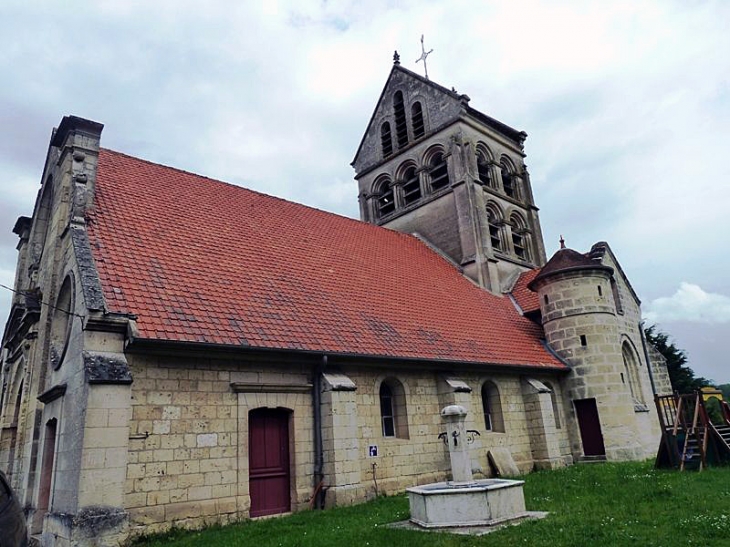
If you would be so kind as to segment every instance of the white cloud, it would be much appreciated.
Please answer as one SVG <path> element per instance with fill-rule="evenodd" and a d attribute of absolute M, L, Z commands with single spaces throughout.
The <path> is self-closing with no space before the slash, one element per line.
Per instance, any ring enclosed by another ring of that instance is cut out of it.
<path fill-rule="evenodd" d="M 698 285 L 686 282 L 682 282 L 675 294 L 669 297 L 656 298 L 647 305 L 647 312 L 643 315 L 650 323 L 661 322 L 684 321 L 712 324 L 730 323 L 730 297 L 715 293 L 707 293 Z"/>

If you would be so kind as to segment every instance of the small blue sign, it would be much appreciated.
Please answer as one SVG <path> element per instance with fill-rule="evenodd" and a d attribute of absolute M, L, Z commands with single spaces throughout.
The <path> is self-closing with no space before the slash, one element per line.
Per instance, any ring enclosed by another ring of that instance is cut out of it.
<path fill-rule="evenodd" d="M 369 445 L 368 451 L 369 455 L 369 457 L 377 457 L 378 455 L 378 446 L 376 445 Z"/>

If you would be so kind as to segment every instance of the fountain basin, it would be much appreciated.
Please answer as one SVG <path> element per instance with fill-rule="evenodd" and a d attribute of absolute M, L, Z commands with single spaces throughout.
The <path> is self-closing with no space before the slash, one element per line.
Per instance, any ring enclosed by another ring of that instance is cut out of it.
<path fill-rule="evenodd" d="M 489 526 L 528 516 L 525 506 L 523 490 L 524 481 L 500 479 L 485 479 L 465 483 L 443 482 L 408 488 L 411 517 L 409 521 L 426 528 L 432 528 L 466 526 Z"/>

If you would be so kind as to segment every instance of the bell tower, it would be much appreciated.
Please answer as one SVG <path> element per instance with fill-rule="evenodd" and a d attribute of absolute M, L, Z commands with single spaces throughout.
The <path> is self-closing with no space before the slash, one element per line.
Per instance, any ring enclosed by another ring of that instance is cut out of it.
<path fill-rule="evenodd" d="M 353 161 L 359 192 L 361 220 L 396 230 L 415 234 L 462 269 L 463 273 L 491 292 L 499 294 L 510 287 L 518 273 L 544 265 L 546 258 L 540 224 L 524 159 L 524 141 L 527 135 L 470 107 L 468 96 L 446 88 L 402 67 L 396 52 L 393 66 Z"/>

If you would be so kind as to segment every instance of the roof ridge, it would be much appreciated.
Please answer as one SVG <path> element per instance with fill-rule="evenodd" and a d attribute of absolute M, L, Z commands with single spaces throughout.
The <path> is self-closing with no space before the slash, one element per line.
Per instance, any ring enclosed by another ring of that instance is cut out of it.
<path fill-rule="evenodd" d="M 351 222 L 355 223 L 368 229 L 388 229 L 357 219 L 309 205 L 301 203 L 236 184 L 204 175 L 191 171 L 186 170 L 114 150 L 102 147 L 100 151 L 106 152 L 158 167 L 196 177 L 240 191 L 248 192 L 252 194 L 279 201 L 298 207 L 304 208 Z M 410 234 L 389 230 L 390 232 L 411 238 L 418 239 Z"/>
<path fill-rule="evenodd" d="M 464 95 L 452 89 L 448 89 L 447 87 L 421 75 L 416 72 L 404 67 L 400 65 L 395 65 L 397 69 L 405 72 L 411 76 L 416 78 L 426 85 L 430 85 L 447 94 L 451 96 L 456 99 L 460 99 Z"/>

